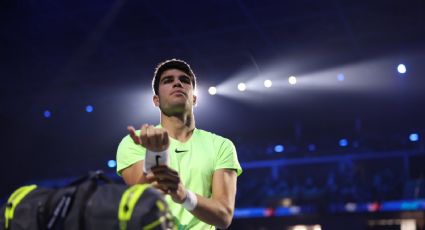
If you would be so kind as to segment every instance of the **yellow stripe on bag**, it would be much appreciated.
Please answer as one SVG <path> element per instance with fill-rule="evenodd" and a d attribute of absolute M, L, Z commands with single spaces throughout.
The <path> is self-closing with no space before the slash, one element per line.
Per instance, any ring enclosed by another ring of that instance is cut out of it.
<path fill-rule="evenodd" d="M 123 193 L 119 206 L 118 213 L 118 217 L 120 230 L 126 230 L 128 221 L 129 221 L 134 210 L 134 208 L 141 195 L 142 195 L 145 189 L 149 187 L 149 185 L 145 184 L 137 184 L 130 187 Z"/>
<path fill-rule="evenodd" d="M 167 219 L 163 216 L 159 217 L 161 218 L 157 218 L 159 219 L 149 224 L 144 227 L 143 226 L 143 230 L 149 230 L 153 229 L 159 225 Z"/>
<path fill-rule="evenodd" d="M 37 188 L 37 186 L 35 185 L 29 185 L 27 186 L 23 186 L 14 191 L 7 201 L 7 204 L 5 212 L 5 228 L 8 229 L 10 224 L 9 222 L 13 219 L 16 206 L 21 202 L 23 198 L 27 195 L 33 190 Z"/>
<path fill-rule="evenodd" d="M 156 201 L 156 205 L 161 212 L 163 212 L 165 210 L 165 206 L 163 202 L 162 204 L 162 201 L 158 200 Z"/>

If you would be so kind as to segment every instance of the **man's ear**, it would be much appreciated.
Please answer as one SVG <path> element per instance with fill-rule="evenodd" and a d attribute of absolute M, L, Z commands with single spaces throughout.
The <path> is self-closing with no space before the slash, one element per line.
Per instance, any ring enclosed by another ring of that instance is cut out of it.
<path fill-rule="evenodd" d="M 196 106 L 197 100 L 197 96 L 195 95 L 193 95 L 193 105 Z"/>
<path fill-rule="evenodd" d="M 153 98 L 153 102 L 156 107 L 159 107 L 159 96 L 158 95 L 154 95 Z"/>

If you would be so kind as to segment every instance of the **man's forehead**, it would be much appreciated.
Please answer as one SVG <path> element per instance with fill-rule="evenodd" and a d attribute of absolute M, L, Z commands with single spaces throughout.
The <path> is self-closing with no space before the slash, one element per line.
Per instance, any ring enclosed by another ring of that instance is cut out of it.
<path fill-rule="evenodd" d="M 182 75 L 190 77 L 190 75 L 189 75 L 183 71 L 178 69 L 169 69 L 165 71 L 161 74 L 160 79 L 164 78 L 162 77 L 177 76 L 182 76 Z"/>

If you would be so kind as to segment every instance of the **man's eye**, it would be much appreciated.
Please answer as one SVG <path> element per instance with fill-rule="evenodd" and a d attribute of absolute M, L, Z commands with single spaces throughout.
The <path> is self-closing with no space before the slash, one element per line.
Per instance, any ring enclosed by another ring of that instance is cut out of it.
<path fill-rule="evenodd" d="M 186 78 L 182 78 L 181 81 L 187 84 L 190 84 L 191 83 L 190 79 L 185 77 Z"/>
<path fill-rule="evenodd" d="M 164 84 L 172 82 L 172 80 L 171 79 L 167 79 L 163 81 Z"/>

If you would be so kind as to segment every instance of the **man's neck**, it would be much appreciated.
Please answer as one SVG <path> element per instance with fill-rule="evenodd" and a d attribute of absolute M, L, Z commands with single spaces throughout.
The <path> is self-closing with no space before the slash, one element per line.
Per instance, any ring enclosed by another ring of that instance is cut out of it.
<path fill-rule="evenodd" d="M 161 126 L 165 129 L 167 130 L 169 136 L 181 142 L 185 142 L 190 139 L 195 128 L 195 122 L 194 118 L 193 113 L 187 114 L 183 114 L 180 116 L 168 116 L 162 113 L 161 114 Z"/>

